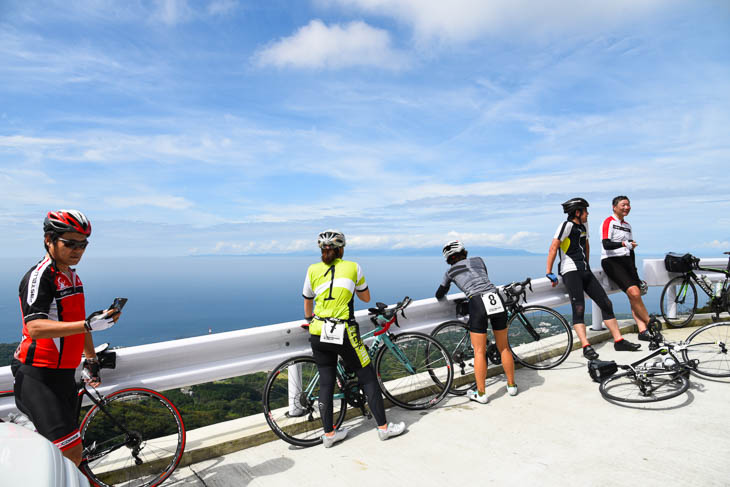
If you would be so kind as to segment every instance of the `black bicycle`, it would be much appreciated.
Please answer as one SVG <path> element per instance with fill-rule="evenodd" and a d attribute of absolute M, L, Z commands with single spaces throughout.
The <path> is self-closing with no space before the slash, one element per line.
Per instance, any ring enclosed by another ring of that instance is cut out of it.
<path fill-rule="evenodd" d="M 381 302 L 369 309 L 371 321 L 376 328 L 362 335 L 363 339 L 374 338 L 368 348 L 382 392 L 391 403 L 407 409 L 426 409 L 434 406 L 444 399 L 452 383 L 454 372 L 449 353 L 438 341 L 427 335 L 415 332 L 408 332 L 396 335 L 388 331 L 392 324 L 398 326 L 398 313 L 405 317 L 404 310 L 412 300 L 407 297 L 391 309 Z M 311 446 L 321 443 L 321 437 L 324 432 L 318 407 L 319 389 L 319 372 L 312 356 L 306 355 L 287 359 L 273 369 L 269 375 L 263 393 L 263 405 L 266 421 L 277 436 L 290 443 L 299 446 Z M 355 373 L 347 371 L 340 359 L 337 368 L 334 401 L 333 423 L 337 429 L 346 418 L 347 407 L 360 410 L 361 415 L 370 417 L 364 393 L 360 390 Z"/>
<path fill-rule="evenodd" d="M 568 323 L 560 313 L 548 307 L 536 305 L 522 306 L 526 301 L 527 289 L 532 290 L 530 277 L 521 282 L 514 282 L 501 288 L 505 308 L 508 313 L 508 343 L 513 356 L 517 363 L 532 369 L 541 370 L 553 368 L 564 362 L 572 349 L 573 343 L 572 331 Z M 474 385 L 473 366 L 474 353 L 466 323 L 468 319 L 468 304 L 466 299 L 460 299 L 456 301 L 457 320 L 448 321 L 437 326 L 430 334 L 449 350 L 456 370 L 453 384 L 450 392 L 457 395 L 463 395 Z M 501 364 L 501 358 L 490 330 L 488 330 L 487 359 L 497 365 Z"/>
<path fill-rule="evenodd" d="M 82 380 L 79 384 L 77 411 L 77 417 L 83 416 L 79 427 L 83 448 L 81 468 L 93 485 L 103 487 L 117 485 L 132 487 L 149 487 L 161 485 L 173 472 L 182 458 L 186 441 L 186 432 L 181 415 L 173 403 L 159 392 L 144 388 L 126 388 L 103 395 Z M 96 349 L 101 368 L 116 368 L 116 353 L 107 349 L 109 345 L 103 345 Z M 93 403 L 89 408 L 81 408 L 84 397 Z M 4 391 L 0 396 L 13 395 L 13 391 Z"/>
<path fill-rule="evenodd" d="M 681 275 L 673 278 L 666 284 L 662 292 L 660 300 L 661 313 L 668 326 L 675 328 L 683 327 L 691 321 L 697 311 L 697 292 L 695 284 L 709 297 L 708 305 L 710 310 L 714 315 L 714 319 L 718 320 L 721 312 L 730 312 L 730 257 L 726 269 L 699 266 L 700 259 L 688 254 L 681 255 L 669 253 L 665 259 L 665 266 L 669 272 L 681 272 Z M 697 272 L 708 272 L 719 273 L 725 275 L 724 282 L 714 285 L 703 275 Z M 730 255 L 730 251 L 723 254 Z"/>
<path fill-rule="evenodd" d="M 654 352 L 628 365 L 618 365 L 625 371 L 610 376 L 602 380 L 599 389 L 603 397 L 610 401 L 633 403 L 643 403 L 660 401 L 673 398 L 687 391 L 690 385 L 689 378 L 691 373 L 712 378 L 730 378 L 730 360 L 728 356 L 728 345 L 730 341 L 730 322 L 714 323 L 701 327 L 688 336 L 685 341 L 675 342 L 666 341 L 659 330 L 660 326 L 654 317 L 647 326 L 652 338 L 648 347 Z"/>

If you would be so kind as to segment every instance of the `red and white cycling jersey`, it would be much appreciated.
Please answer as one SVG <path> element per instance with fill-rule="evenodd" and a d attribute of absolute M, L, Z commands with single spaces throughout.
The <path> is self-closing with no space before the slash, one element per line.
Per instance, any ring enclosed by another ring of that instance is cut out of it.
<path fill-rule="evenodd" d="M 620 220 L 613 215 L 605 219 L 602 226 L 602 240 L 608 239 L 613 242 L 622 243 L 622 246 L 616 249 L 605 249 L 602 244 L 601 260 L 611 257 L 626 256 L 630 256 L 631 252 L 631 247 L 623 246 L 623 242 L 627 242 L 633 240 L 631 225 L 624 220 Z"/>
<path fill-rule="evenodd" d="M 64 337 L 31 339 L 27 329 L 27 323 L 33 320 L 44 319 L 67 322 L 84 320 L 86 316 L 85 309 L 85 301 L 82 282 L 72 268 L 69 277 L 56 269 L 51 258 L 47 256 L 28 271 L 21 281 L 19 288 L 19 297 L 23 323 L 22 340 L 14 356 L 23 363 L 37 367 L 60 368 L 76 368 L 80 363 L 85 341 L 85 332 Z"/>

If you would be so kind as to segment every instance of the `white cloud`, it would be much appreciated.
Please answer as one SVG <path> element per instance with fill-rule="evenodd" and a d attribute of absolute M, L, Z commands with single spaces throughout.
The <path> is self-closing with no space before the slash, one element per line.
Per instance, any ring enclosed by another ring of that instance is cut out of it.
<path fill-rule="evenodd" d="M 233 11 L 238 8 L 239 4 L 236 0 L 214 0 L 208 5 L 207 10 L 209 14 L 214 15 L 224 15 L 229 13 Z"/>
<path fill-rule="evenodd" d="M 138 206 L 148 206 L 174 210 L 185 210 L 194 206 L 194 204 L 182 197 L 177 196 L 156 194 L 157 195 L 134 195 L 119 197 L 112 196 L 105 198 L 105 202 L 110 205 L 119 208 L 126 208 Z"/>
<path fill-rule="evenodd" d="M 297 239 L 299 240 L 283 241 L 276 240 L 262 241 L 255 241 L 237 242 L 221 241 L 217 242 L 211 253 L 217 254 L 258 254 L 281 253 L 289 253 L 307 250 L 311 250 L 312 244 L 311 240 Z M 196 253 L 202 253 L 199 248 Z"/>
<path fill-rule="evenodd" d="M 302 27 L 290 37 L 282 38 L 259 51 L 254 57 L 256 62 L 262 66 L 326 69 L 334 69 L 353 66 L 369 66 L 396 70 L 405 67 L 407 63 L 403 55 L 392 48 L 390 35 L 387 31 L 373 27 L 361 21 L 357 21 L 342 25 L 338 24 L 326 25 L 320 20 L 316 19 Z"/>
<path fill-rule="evenodd" d="M 487 35 L 501 34 L 510 31 L 519 31 L 522 37 L 551 33 L 565 34 L 566 30 L 589 30 L 644 14 L 660 7 L 666 8 L 669 2 L 657 0 L 615 0 L 611 2 L 586 2 L 582 0 L 560 0 L 544 2 L 527 0 L 421 0 L 316 0 L 322 6 L 337 5 L 373 14 L 391 17 L 410 26 L 419 41 L 435 40 L 449 42 L 463 42 Z"/>
<path fill-rule="evenodd" d="M 38 137 L 33 137 L 18 135 L 11 136 L 0 136 L 0 147 L 18 148 L 41 147 L 69 144 L 73 142 L 72 140 L 56 138 Z"/>
<path fill-rule="evenodd" d="M 163 23 L 167 25 L 172 26 L 186 21 L 192 18 L 195 12 L 187 5 L 187 0 L 157 0 L 157 8 L 152 15 L 152 19 Z"/>
<path fill-rule="evenodd" d="M 714 240 L 704 245 L 706 247 L 724 249 L 730 249 L 730 241 L 721 241 L 717 239 Z"/>

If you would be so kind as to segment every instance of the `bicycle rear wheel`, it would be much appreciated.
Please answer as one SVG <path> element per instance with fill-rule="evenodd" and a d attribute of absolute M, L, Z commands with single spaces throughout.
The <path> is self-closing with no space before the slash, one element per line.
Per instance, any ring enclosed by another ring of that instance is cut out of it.
<path fill-rule="evenodd" d="M 645 403 L 666 400 L 677 396 L 685 392 L 689 387 L 689 381 L 686 373 L 659 369 L 651 369 L 634 373 L 629 371 L 612 375 L 601 382 L 599 389 L 604 398 L 613 401 L 631 403 Z"/>
<path fill-rule="evenodd" d="M 269 375 L 263 393 L 263 405 L 266 421 L 277 436 L 288 443 L 298 446 L 313 446 L 322 442 L 321 437 L 324 433 L 319 407 L 319 375 L 316 363 L 311 356 L 301 356 L 286 360 L 277 366 Z M 346 404 L 344 394 L 340 388 L 344 383 L 338 373 L 333 401 L 333 424 L 335 428 L 340 427 L 346 412 Z"/>
<path fill-rule="evenodd" d="M 687 339 L 688 347 L 682 351 L 684 360 L 697 360 L 698 364 L 694 372 L 700 375 L 711 377 L 730 377 L 730 357 L 727 352 L 730 345 L 730 322 L 723 322 L 707 325 L 696 330 Z"/>
<path fill-rule="evenodd" d="M 139 388 L 132 388 L 114 392 L 106 396 L 103 402 L 94 405 L 86 414 L 80 426 L 83 448 L 82 470 L 92 482 L 99 486 L 118 485 L 133 487 L 157 486 L 167 479 L 179 464 L 185 448 L 186 435 L 182 417 L 172 402 L 156 391 Z"/>
<path fill-rule="evenodd" d="M 403 408 L 415 410 L 429 408 L 439 403 L 446 396 L 453 382 L 453 366 L 448 352 L 439 342 L 430 336 L 421 333 L 411 332 L 389 337 L 395 347 L 381 346 L 375 360 L 375 369 L 382 392 L 393 403 Z"/>
<path fill-rule="evenodd" d="M 673 278 L 665 285 L 660 298 L 660 307 L 663 318 L 669 327 L 675 328 L 679 328 L 684 326 L 690 322 L 694 316 L 697 304 L 697 293 L 689 275 L 684 275 Z M 673 297 L 670 289 L 675 293 Z"/>
<path fill-rule="evenodd" d="M 567 357 L 572 349 L 573 341 L 572 331 L 564 317 L 559 313 L 551 308 L 540 306 L 527 306 L 510 317 L 507 324 L 509 346 L 516 360 L 525 367 L 539 370 L 550 369 L 562 363 Z"/>

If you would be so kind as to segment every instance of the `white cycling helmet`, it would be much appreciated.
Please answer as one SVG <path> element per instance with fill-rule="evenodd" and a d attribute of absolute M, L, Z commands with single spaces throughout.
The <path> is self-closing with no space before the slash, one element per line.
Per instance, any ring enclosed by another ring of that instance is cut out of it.
<path fill-rule="evenodd" d="M 337 230 L 329 229 L 319 233 L 317 241 L 319 247 L 322 248 L 325 246 L 332 246 L 338 248 L 343 248 L 346 244 L 346 240 L 344 234 Z"/>
<path fill-rule="evenodd" d="M 449 242 L 445 244 L 442 250 L 443 255 L 447 262 L 451 256 L 459 253 L 465 251 L 464 245 L 458 240 L 454 240 Z"/>

